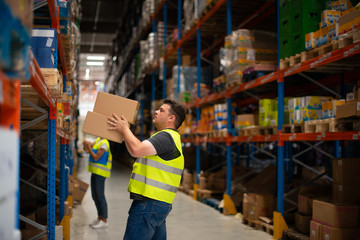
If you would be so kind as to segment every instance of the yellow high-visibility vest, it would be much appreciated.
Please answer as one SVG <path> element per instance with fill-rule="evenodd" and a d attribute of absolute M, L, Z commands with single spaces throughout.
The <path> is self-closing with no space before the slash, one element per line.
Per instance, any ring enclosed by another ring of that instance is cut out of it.
<path fill-rule="evenodd" d="M 180 156 L 172 160 L 163 160 L 157 155 L 148 156 L 137 159 L 133 166 L 133 169 L 128 187 L 128 191 L 134 193 L 153 199 L 172 204 L 181 181 L 182 174 L 184 167 L 184 158 L 182 153 L 181 140 L 180 134 L 177 131 L 169 129 L 165 129 L 154 134 L 153 136 L 161 132 L 166 132 L 171 135 L 180 154 Z"/>
<path fill-rule="evenodd" d="M 112 155 L 110 149 L 110 145 L 107 139 L 102 139 L 100 142 L 100 138 L 97 138 L 94 145 L 92 149 L 97 150 L 99 149 L 101 145 L 105 143 L 107 145 L 109 156 L 108 154 L 107 165 L 90 162 L 88 164 L 88 171 L 101 176 L 109 178 L 110 176 L 112 165 Z"/>

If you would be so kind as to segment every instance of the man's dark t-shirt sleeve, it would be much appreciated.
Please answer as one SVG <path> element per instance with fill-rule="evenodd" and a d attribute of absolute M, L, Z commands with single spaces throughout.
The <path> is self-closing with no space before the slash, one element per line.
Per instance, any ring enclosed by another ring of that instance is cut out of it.
<path fill-rule="evenodd" d="M 148 139 L 147 139 L 154 147 L 156 151 L 158 156 L 164 160 L 172 160 L 180 156 L 180 153 L 178 149 L 177 149 L 174 141 L 170 134 L 166 132 L 160 132 L 154 136 Z"/>

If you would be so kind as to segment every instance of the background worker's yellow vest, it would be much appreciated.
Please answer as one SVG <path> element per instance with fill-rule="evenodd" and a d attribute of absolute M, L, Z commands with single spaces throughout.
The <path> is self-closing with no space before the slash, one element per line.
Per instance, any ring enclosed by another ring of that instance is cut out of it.
<path fill-rule="evenodd" d="M 92 149 L 97 150 L 98 150 L 103 143 L 105 143 L 107 146 L 109 155 L 107 161 L 107 165 L 90 162 L 88 164 L 88 171 L 101 176 L 109 178 L 110 176 L 112 165 L 112 156 L 109 143 L 107 139 L 104 139 L 100 141 L 100 138 L 97 138 L 94 145 Z"/>
<path fill-rule="evenodd" d="M 128 188 L 128 191 L 134 193 L 153 199 L 172 204 L 181 181 L 181 178 L 184 167 L 184 158 L 182 152 L 180 136 L 178 132 L 170 129 L 165 129 L 154 134 L 153 136 L 163 131 L 169 133 L 172 137 L 175 143 L 176 147 L 179 151 L 181 155 L 173 160 L 162 160 L 159 156 L 155 155 L 138 158 L 134 164 L 133 169 Z"/>

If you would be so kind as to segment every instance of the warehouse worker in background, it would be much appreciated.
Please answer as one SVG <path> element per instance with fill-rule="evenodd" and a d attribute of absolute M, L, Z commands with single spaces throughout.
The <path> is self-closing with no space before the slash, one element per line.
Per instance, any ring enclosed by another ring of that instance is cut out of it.
<path fill-rule="evenodd" d="M 83 142 L 85 151 L 86 149 L 90 154 L 88 166 L 88 171 L 92 173 L 91 176 L 91 191 L 93 200 L 94 200 L 98 215 L 98 218 L 88 225 L 95 229 L 108 227 L 108 221 L 107 223 L 108 213 L 107 202 L 105 196 L 105 182 L 106 178 L 110 177 L 110 174 L 112 166 L 112 155 L 110 149 L 109 141 L 106 139 L 97 138 L 94 144 L 93 143 L 86 141 Z"/>
<path fill-rule="evenodd" d="M 166 239 L 166 218 L 171 210 L 173 201 L 179 186 L 184 166 L 184 158 L 182 153 L 181 140 L 180 135 L 177 130 L 181 125 L 185 118 L 186 114 L 186 110 L 184 106 L 172 100 L 164 100 L 163 105 L 155 113 L 153 120 L 154 125 L 158 131 L 148 139 L 141 142 L 130 130 L 128 122 L 123 116 L 119 117 L 114 113 L 112 117 L 108 117 L 109 130 L 116 130 L 123 136 L 127 149 L 132 156 L 138 158 L 134 164 L 128 188 L 130 194 L 130 198 L 134 200 L 130 208 L 124 240 L 137 240 Z"/>

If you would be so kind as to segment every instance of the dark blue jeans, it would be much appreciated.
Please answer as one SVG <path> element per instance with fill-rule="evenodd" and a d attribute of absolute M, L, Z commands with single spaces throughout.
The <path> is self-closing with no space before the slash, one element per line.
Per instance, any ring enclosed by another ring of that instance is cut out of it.
<path fill-rule="evenodd" d="M 155 200 L 143 201 L 134 200 L 129 211 L 129 217 L 128 215 L 127 225 L 124 237 L 124 240 L 166 240 L 166 218 L 172 209 L 172 205 L 167 203 Z"/>
<path fill-rule="evenodd" d="M 92 173 L 91 178 L 91 189 L 92 197 L 95 203 L 97 209 L 98 215 L 98 217 L 107 218 L 108 218 L 108 213 L 107 204 L 105 196 L 105 182 L 106 178 L 102 176 Z"/>

